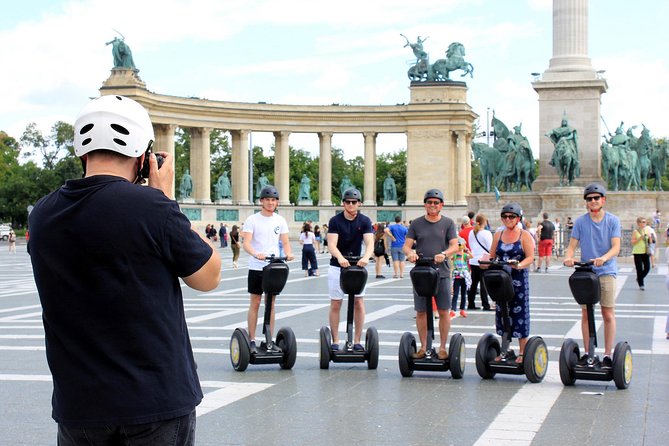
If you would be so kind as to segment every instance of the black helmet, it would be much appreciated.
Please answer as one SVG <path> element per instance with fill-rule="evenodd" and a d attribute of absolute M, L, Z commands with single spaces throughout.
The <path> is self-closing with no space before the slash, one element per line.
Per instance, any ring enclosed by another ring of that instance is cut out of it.
<path fill-rule="evenodd" d="M 439 199 L 443 204 L 444 200 L 444 196 L 442 192 L 438 189 L 429 189 L 424 195 L 424 204 L 428 199 L 432 198 L 436 198 Z"/>
<path fill-rule="evenodd" d="M 584 198 L 588 195 L 590 194 L 597 193 L 604 197 L 606 196 L 606 191 L 605 187 L 598 183 L 591 183 L 586 186 L 584 190 Z"/>
<path fill-rule="evenodd" d="M 342 199 L 342 201 L 347 200 L 353 200 L 362 201 L 362 199 L 361 194 L 359 190 L 355 188 L 348 188 L 344 193 Z"/>
<path fill-rule="evenodd" d="M 511 213 L 516 215 L 520 217 L 523 215 L 521 206 L 518 203 L 513 202 L 506 204 L 502 209 L 500 213 L 500 214 Z"/>
<path fill-rule="evenodd" d="M 259 198 L 261 199 L 266 198 L 274 198 L 278 199 L 279 197 L 279 193 L 275 186 L 269 185 L 267 186 L 266 186 L 261 189 Z"/>

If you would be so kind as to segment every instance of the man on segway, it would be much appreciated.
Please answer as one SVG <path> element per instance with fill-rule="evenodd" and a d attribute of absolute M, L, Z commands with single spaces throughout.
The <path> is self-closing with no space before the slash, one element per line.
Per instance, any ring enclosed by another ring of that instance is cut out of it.
<path fill-rule="evenodd" d="M 613 363 L 611 357 L 616 334 L 616 324 L 614 311 L 616 292 L 617 257 L 619 253 L 621 241 L 621 225 L 618 217 L 603 209 L 606 202 L 606 192 L 605 187 L 597 183 L 591 183 L 584 189 L 584 198 L 588 213 L 577 218 L 574 225 L 568 247 L 565 254 L 564 265 L 572 267 L 575 261 L 574 256 L 576 248 L 580 245 L 581 251 L 581 261 L 586 262 L 591 261 L 595 264 L 593 269 L 599 278 L 601 290 L 601 297 L 600 304 L 604 327 L 605 348 L 604 357 L 601 363 L 602 368 L 613 368 Z M 585 353 L 578 363 L 586 363 L 595 352 L 587 351 L 589 335 L 587 312 L 584 305 L 582 311 L 582 329 Z"/>
<path fill-rule="evenodd" d="M 288 236 L 289 230 L 285 218 L 275 213 L 278 204 L 279 196 L 278 190 L 272 184 L 262 188 L 259 197 L 261 205 L 261 211 L 248 217 L 244 224 L 242 233 L 243 241 L 243 249 L 249 254 L 248 291 L 250 295 L 250 304 L 247 318 L 248 322 L 248 333 L 250 341 L 250 347 L 252 351 L 256 349 L 255 335 L 258 317 L 258 313 L 261 297 L 263 293 L 262 283 L 263 269 L 268 263 L 265 259 L 273 255 L 279 258 L 279 241 L 281 240 L 287 261 L 294 259 Z M 272 308 L 270 328 L 272 333 L 274 328 L 274 308 Z M 271 305 L 274 306 L 274 299 Z"/>
<path fill-rule="evenodd" d="M 360 256 L 362 243 L 365 243 L 365 251 L 356 264 L 365 268 L 373 254 L 374 242 L 374 237 L 371 219 L 360 213 L 359 208 L 362 203 L 360 190 L 353 188 L 348 188 L 344 193 L 342 199 L 344 210 L 331 218 L 328 224 L 327 245 L 331 256 L 328 274 L 328 282 L 330 301 L 329 319 L 332 338 L 332 351 L 339 351 L 339 336 L 338 332 L 341 308 L 344 295 L 340 285 L 340 277 L 341 269 L 351 265 L 345 256 Z M 365 289 L 356 296 L 354 306 L 354 341 L 353 350 L 361 352 L 365 350 L 361 342 L 362 331 L 365 319 L 365 310 L 363 298 Z"/>
<path fill-rule="evenodd" d="M 458 251 L 458 237 L 455 224 L 453 220 L 440 214 L 443 204 L 443 193 L 438 189 L 429 189 L 424 196 L 424 203 L 426 215 L 413 220 L 407 233 L 403 250 L 409 261 L 415 264 L 419 257 L 433 257 L 435 265 L 439 272 L 439 285 L 436 300 L 439 317 L 440 347 L 438 353 L 438 359 L 445 360 L 449 357 L 446 348 L 451 322 L 449 311 L 451 298 L 451 282 L 448 264 L 445 262 L 446 258 Z M 432 305 L 425 298 L 418 296 L 414 289 L 414 306 L 416 313 L 416 324 L 421 346 L 413 355 L 413 359 L 422 359 L 426 356 L 427 334 L 427 305 Z M 411 248 L 416 243 L 415 251 Z"/>

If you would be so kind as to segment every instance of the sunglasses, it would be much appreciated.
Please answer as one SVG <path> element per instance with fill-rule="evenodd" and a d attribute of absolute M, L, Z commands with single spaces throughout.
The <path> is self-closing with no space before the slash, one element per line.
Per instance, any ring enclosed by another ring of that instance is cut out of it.
<path fill-rule="evenodd" d="M 425 204 L 430 205 L 436 206 L 437 205 L 441 204 L 441 201 L 431 200 L 429 200 L 425 202 Z"/>
<path fill-rule="evenodd" d="M 354 205 L 358 203 L 358 201 L 356 200 L 344 200 L 344 202 L 345 204 Z"/>
<path fill-rule="evenodd" d="M 601 198 L 601 196 L 599 195 L 595 196 L 584 197 L 587 202 L 595 201 L 599 201 Z"/>
<path fill-rule="evenodd" d="M 503 219 L 508 219 L 510 220 L 518 218 L 518 216 L 514 214 L 502 214 L 501 217 Z"/>

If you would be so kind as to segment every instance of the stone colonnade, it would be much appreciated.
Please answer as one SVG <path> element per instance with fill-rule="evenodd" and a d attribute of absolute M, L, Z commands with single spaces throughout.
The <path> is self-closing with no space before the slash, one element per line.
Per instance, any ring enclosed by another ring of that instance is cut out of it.
<path fill-rule="evenodd" d="M 156 150 L 174 153 L 174 133 L 177 127 L 189 129 L 191 136 L 190 171 L 193 181 L 192 200 L 199 204 L 211 204 L 210 151 L 210 134 L 214 128 L 231 132 L 232 156 L 231 177 L 233 205 L 250 205 L 249 176 L 249 136 L 252 131 L 273 133 L 275 140 L 274 179 L 280 195 L 280 204 L 289 206 L 289 138 L 292 133 L 316 133 L 319 139 L 319 207 L 339 204 L 339 197 L 332 197 L 332 138 L 335 133 L 358 133 L 364 136 L 364 170 L 363 203 L 376 205 L 377 177 L 376 173 L 377 137 L 380 133 L 403 133 L 407 135 L 407 205 L 421 205 L 425 190 L 436 187 L 444 192 L 446 205 L 459 206 L 466 205 L 466 196 L 471 190 L 471 153 L 472 125 L 477 116 L 466 102 L 466 86 L 463 82 L 415 83 L 411 85 L 411 103 L 393 106 L 312 106 L 238 103 L 161 95 L 150 92 L 132 70 L 113 69 L 110 77 L 100 90 L 102 94 L 118 94 L 133 98 L 146 107 L 154 124 Z"/>

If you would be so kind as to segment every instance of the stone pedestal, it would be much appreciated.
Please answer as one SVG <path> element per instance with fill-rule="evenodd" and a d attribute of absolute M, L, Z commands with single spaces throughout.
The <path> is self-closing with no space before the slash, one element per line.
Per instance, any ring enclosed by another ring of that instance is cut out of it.
<path fill-rule="evenodd" d="M 396 206 L 398 205 L 397 200 L 383 200 L 383 206 Z"/>
<path fill-rule="evenodd" d="M 231 205 L 232 203 L 232 199 L 230 198 L 225 198 L 217 200 L 215 202 L 216 205 Z"/>
<path fill-rule="evenodd" d="M 313 200 L 309 200 L 302 199 L 298 200 L 298 206 L 313 206 Z"/>
<path fill-rule="evenodd" d="M 144 81 L 142 81 L 138 74 L 139 70 L 135 70 L 126 68 L 112 68 L 110 76 L 103 84 L 101 91 L 106 87 L 114 88 L 123 87 L 136 87 L 145 89 L 146 85 Z"/>
<path fill-rule="evenodd" d="M 186 198 L 181 198 L 178 200 L 180 203 L 189 204 L 195 204 L 196 202 L 194 198 L 190 197 Z"/>

